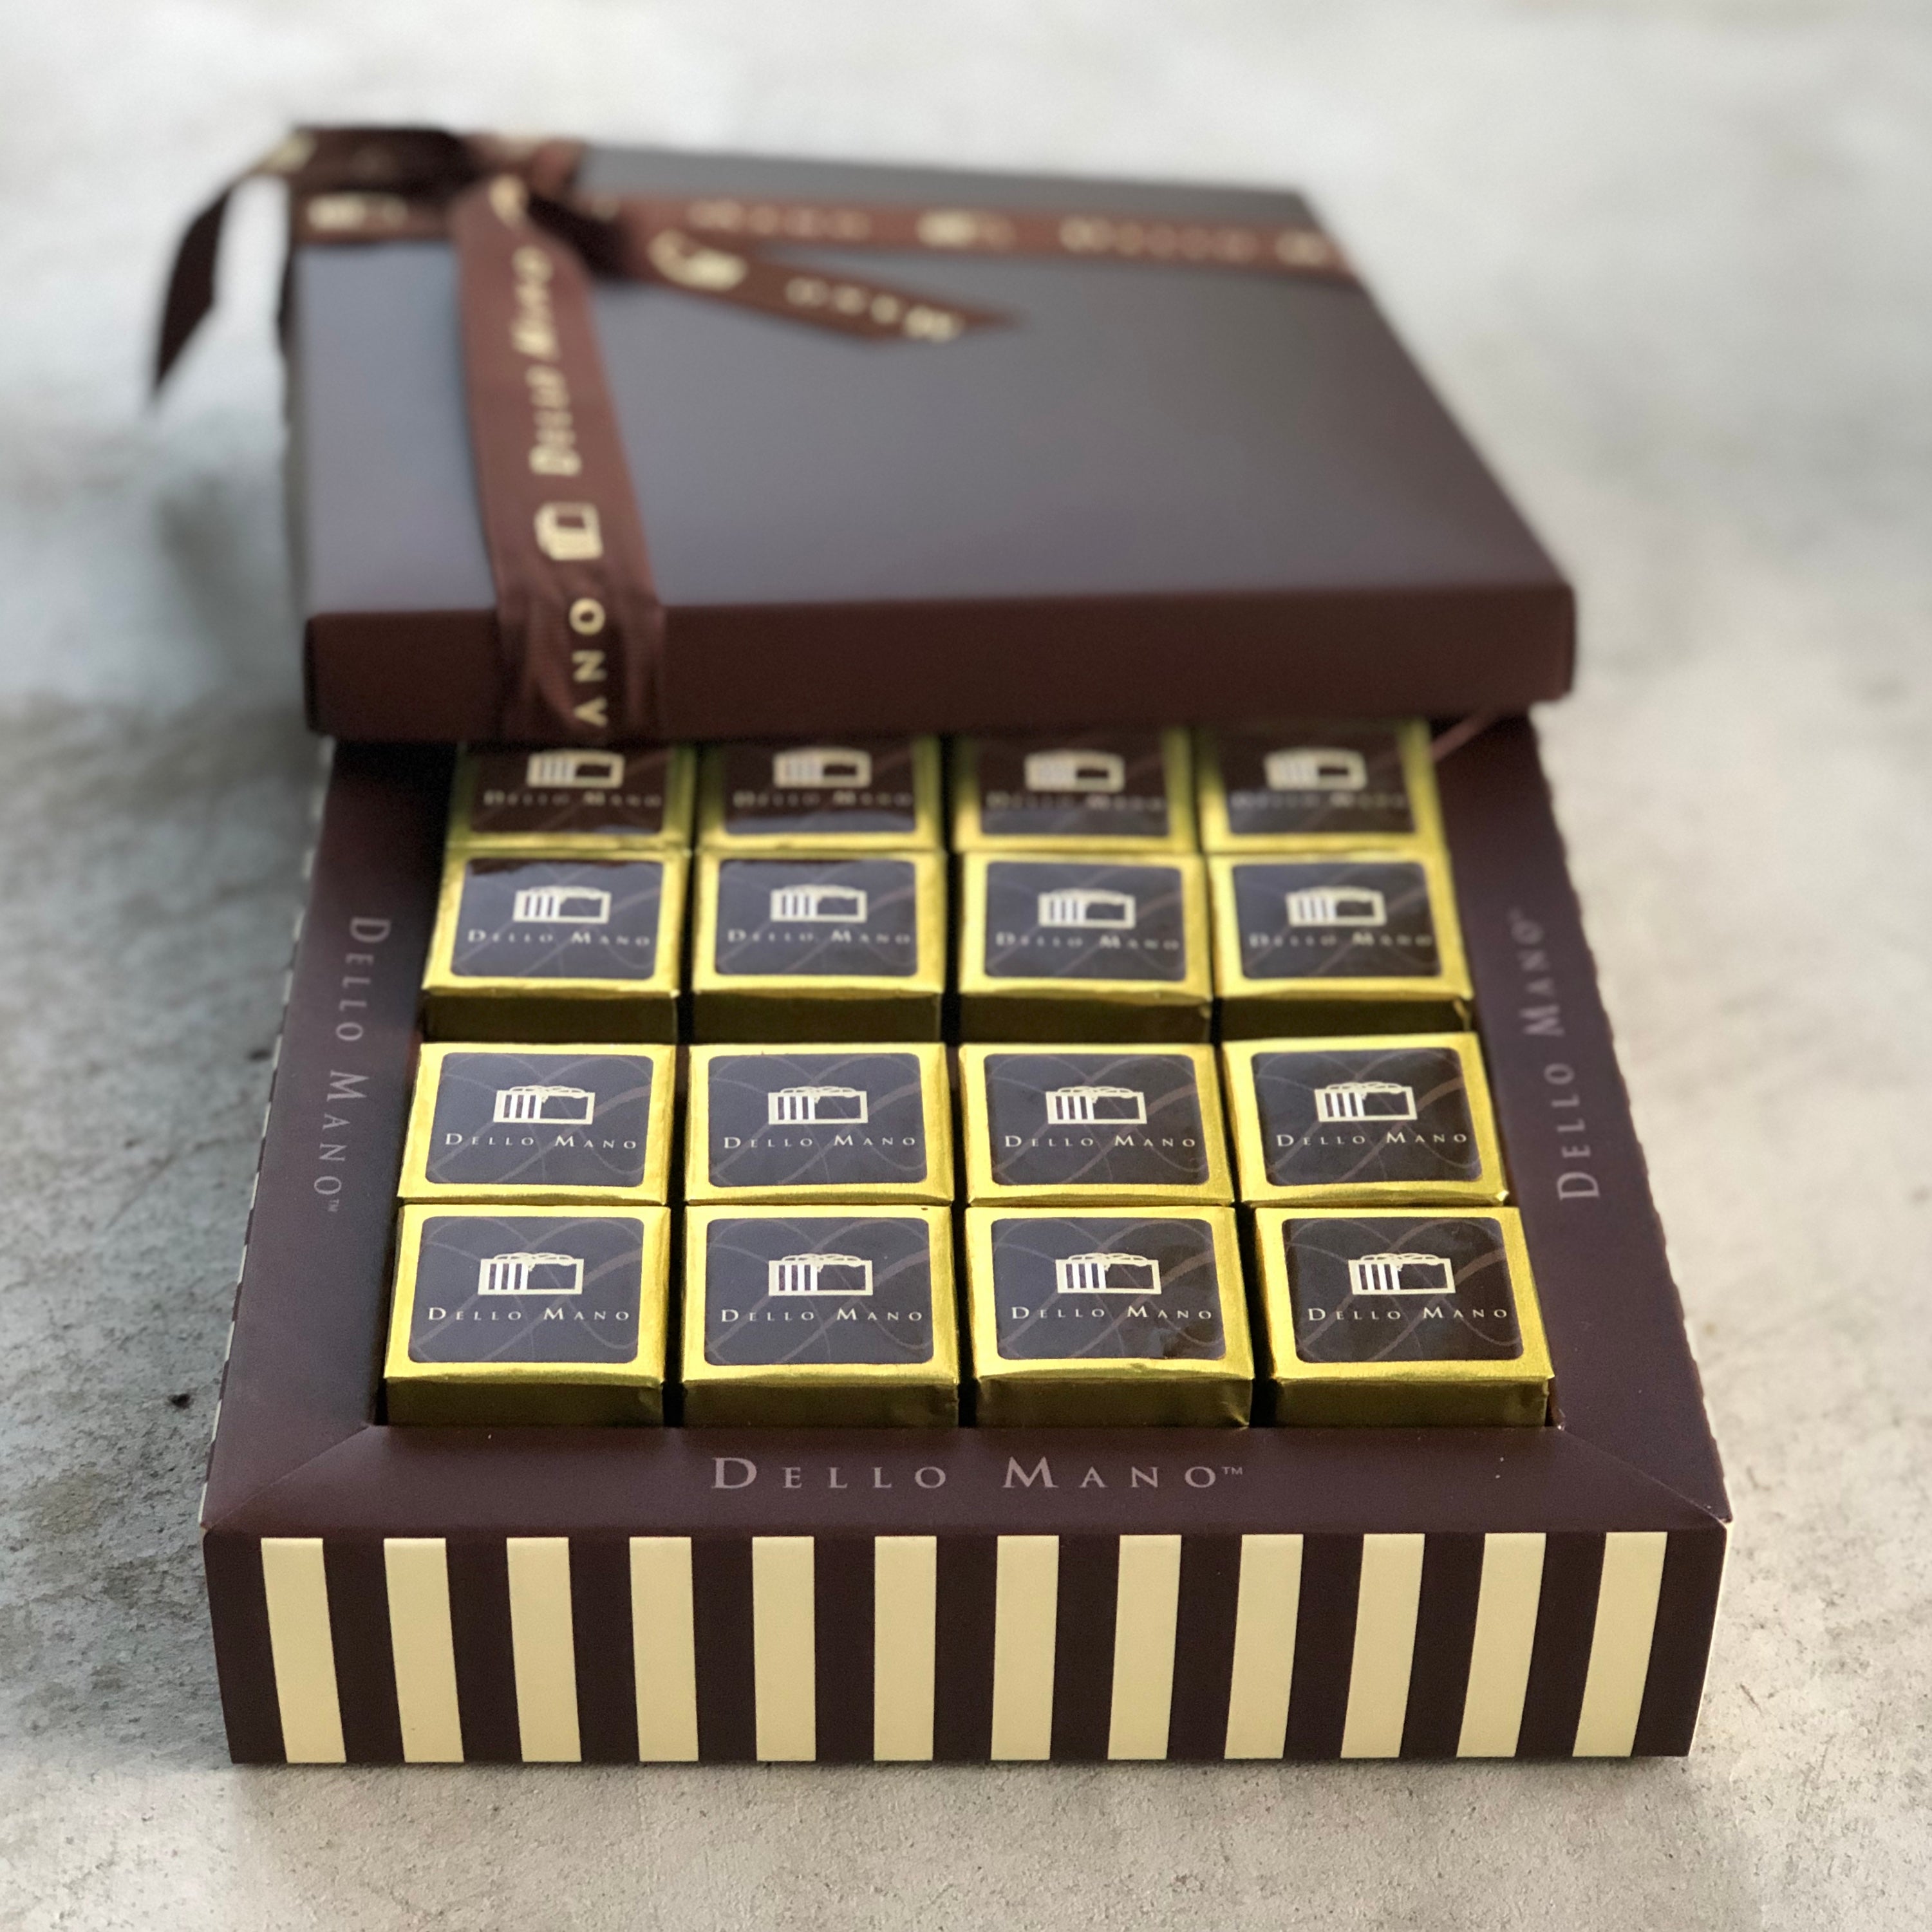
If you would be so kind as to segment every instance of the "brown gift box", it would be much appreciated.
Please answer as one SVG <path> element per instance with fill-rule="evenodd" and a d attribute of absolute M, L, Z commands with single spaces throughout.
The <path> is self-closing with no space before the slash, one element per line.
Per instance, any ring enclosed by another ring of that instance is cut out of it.
<path fill-rule="evenodd" d="M 292 982 L 202 1511 L 203 1549 L 230 1750 L 242 1762 L 647 1760 L 1560 1757 L 1683 1753 L 1691 1744 L 1724 1556 L 1729 1510 L 1678 1301 L 1529 728 L 1516 721 L 1475 736 L 1440 764 L 1444 816 L 1492 1082 L 1554 1366 L 1557 1412 L 1544 1428 L 734 1430 L 389 1426 L 381 1411 L 379 1360 L 422 965 L 434 919 L 449 761 L 436 752 L 339 746 Z M 318 1110 L 342 1118 L 338 1160 L 316 1160 Z M 338 1005 L 346 977 L 367 1004 L 346 1030 Z"/>
<path fill-rule="evenodd" d="M 1358 282 L 1168 260 L 836 247 L 821 238 L 770 251 L 816 276 L 860 275 L 1000 317 L 944 343 L 871 340 L 632 280 L 594 283 L 594 323 L 663 614 L 660 728 L 674 738 L 1172 723 L 1335 710 L 1362 716 L 1516 711 L 1564 692 L 1572 675 L 1570 590 Z M 295 248 L 288 320 L 291 514 L 312 723 L 344 739 L 455 741 L 514 736 L 465 408 L 452 248 L 434 238 Z M 581 192 L 932 209 L 1068 212 L 1154 223 L 1312 224 L 1306 202 L 1286 191 L 889 167 L 593 146 L 576 176 Z"/>

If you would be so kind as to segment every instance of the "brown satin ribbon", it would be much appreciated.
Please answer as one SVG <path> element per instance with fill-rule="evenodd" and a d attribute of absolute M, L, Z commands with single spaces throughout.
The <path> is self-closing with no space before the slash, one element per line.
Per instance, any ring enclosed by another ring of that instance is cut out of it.
<path fill-rule="evenodd" d="M 466 400 L 481 514 L 496 589 L 505 696 L 499 734 L 508 742 L 620 744 L 663 736 L 659 685 L 664 621 L 596 333 L 589 283 L 592 273 L 650 283 L 866 341 L 944 344 L 1011 317 L 842 272 L 819 270 L 769 251 L 807 246 L 1189 266 L 1354 281 L 1340 248 L 1314 225 L 1205 222 L 1073 212 L 822 202 L 751 197 L 587 195 L 574 188 L 582 145 L 385 127 L 300 130 L 221 191 L 183 234 L 169 283 L 154 367 L 158 389 L 212 304 L 220 236 L 229 198 L 242 179 L 268 177 L 288 183 L 292 246 L 448 237 L 458 258 Z"/>

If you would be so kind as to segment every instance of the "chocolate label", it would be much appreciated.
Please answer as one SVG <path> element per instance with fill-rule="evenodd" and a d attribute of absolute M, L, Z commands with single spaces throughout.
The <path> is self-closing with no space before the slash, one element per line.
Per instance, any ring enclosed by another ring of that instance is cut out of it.
<path fill-rule="evenodd" d="M 705 1257 L 705 1359 L 713 1366 L 749 1367 L 800 1364 L 916 1364 L 933 1360 L 934 1322 L 928 1228 L 923 1219 L 847 1216 L 724 1220 L 708 1225 Z"/>
<path fill-rule="evenodd" d="M 990 837 L 1166 838 L 1171 830 L 1163 743 L 1159 734 L 1125 732 L 980 740 L 974 755 L 982 832 Z"/>
<path fill-rule="evenodd" d="M 880 1052 L 844 1054 L 749 1053 L 718 1055 L 708 1066 L 709 1174 L 712 1185 L 722 1187 L 821 1186 L 919 1184 L 928 1174 L 921 1062 L 912 1054 Z"/>
<path fill-rule="evenodd" d="M 1267 1178 L 1277 1187 L 1475 1181 L 1481 1166 L 1461 1057 L 1447 1048 L 1328 1052 L 1270 1051 L 1254 1056 L 1253 1079 Z"/>
<path fill-rule="evenodd" d="M 991 1234 L 998 1352 L 1009 1360 L 1220 1360 L 1226 1354 L 1213 1226 L 1204 1220 L 1032 1216 L 996 1220 Z"/>
<path fill-rule="evenodd" d="M 1442 969 L 1424 869 L 1408 862 L 1253 861 L 1236 864 L 1233 874 L 1243 973 L 1250 979 L 1273 980 L 1358 978 L 1436 978 Z"/>
<path fill-rule="evenodd" d="M 991 977 L 1126 982 L 1184 980 L 1188 971 L 1182 872 L 1175 866 L 1154 864 L 1097 864 L 1078 860 L 998 860 L 986 868 L 985 972 Z"/>
<path fill-rule="evenodd" d="M 720 747 L 724 782 L 724 829 L 742 835 L 875 832 L 914 834 L 918 829 L 912 742 L 904 739 L 842 739 L 793 745 L 734 742 Z"/>
<path fill-rule="evenodd" d="M 1290 1220 L 1283 1227 L 1298 1356 L 1310 1364 L 1515 1360 L 1523 1354 L 1507 1255 L 1499 1224 L 1490 1218 L 1375 1217 Z"/>
<path fill-rule="evenodd" d="M 649 980 L 655 974 L 664 870 L 657 860 L 571 861 L 507 858 L 472 858 L 465 864 L 452 964 L 457 975 L 494 978 Z"/>
<path fill-rule="evenodd" d="M 655 836 L 662 832 L 670 752 L 662 747 L 644 749 L 577 748 L 530 751 L 501 751 L 470 754 L 476 778 L 469 805 L 470 828 L 478 834 L 554 833 L 557 835 Z"/>
<path fill-rule="evenodd" d="M 635 1187 L 641 1184 L 646 1170 L 652 1065 L 648 1058 L 622 1055 L 518 1054 L 481 1051 L 451 1053 L 445 1058 L 436 1090 L 425 1178 L 438 1185 Z"/>
<path fill-rule="evenodd" d="M 628 1217 L 573 1218 L 568 1216 L 429 1216 L 421 1233 L 409 1354 L 414 1362 L 456 1364 L 628 1363 L 637 1358 L 642 1285 L 643 1222 Z"/>
<path fill-rule="evenodd" d="M 1226 798 L 1228 830 L 1235 836 L 1412 833 L 1416 828 L 1398 738 L 1388 729 L 1311 721 L 1276 727 L 1217 732 L 1216 751 Z"/>
<path fill-rule="evenodd" d="M 1210 1174 L 1196 1064 L 1185 1055 L 1142 1053 L 1011 1052 L 988 1055 L 983 1065 L 992 1178 L 1001 1186 L 1199 1186 Z"/>
<path fill-rule="evenodd" d="M 888 859 L 818 861 L 724 860 L 720 866 L 714 966 L 722 975 L 791 975 L 802 977 L 906 976 L 915 973 L 918 962 L 918 899 L 916 868 L 908 861 Z"/>

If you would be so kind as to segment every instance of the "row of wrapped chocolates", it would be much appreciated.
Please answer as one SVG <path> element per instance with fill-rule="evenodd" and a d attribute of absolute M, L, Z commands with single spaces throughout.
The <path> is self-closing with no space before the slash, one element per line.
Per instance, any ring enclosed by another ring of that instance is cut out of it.
<path fill-rule="evenodd" d="M 1130 1202 L 1168 1205 L 1474 1205 L 1504 1202 L 1507 1190 L 1478 1042 L 1468 1034 L 1232 1042 L 1221 1049 L 1234 1155 L 1228 1159 L 1221 1081 L 1212 1048 L 967 1045 L 957 1050 L 959 1178 L 956 1180 L 952 1057 L 936 1042 L 700 1046 L 686 1050 L 679 1121 L 677 1050 L 669 1046 L 443 1043 L 422 1048 L 399 1193 L 405 1202 L 662 1205 L 673 1201 L 674 1129 L 682 1126 L 681 1198 L 693 1204 L 796 1202 L 1085 1207 Z"/>
<path fill-rule="evenodd" d="M 696 856 L 694 922 L 688 975 L 691 1035 L 700 1040 L 937 1039 L 942 1034 L 950 950 L 962 1038 L 1207 1040 L 1219 1000 L 1222 1036 L 1442 1028 L 1466 1020 L 1470 992 L 1446 869 L 1435 855 L 1257 860 L 962 854 L 957 931 L 949 936 L 944 855 L 915 852 L 862 858 Z M 458 847 L 449 853 L 426 983 L 428 1028 L 436 1038 L 671 1040 L 678 1035 L 688 860 L 679 854 L 607 859 L 478 854 Z"/>
<path fill-rule="evenodd" d="M 702 1040 L 828 1038 L 1206 1040 L 1219 1010 L 1222 1036 L 1451 1028 L 1466 1023 L 1469 989 L 1423 728 L 1408 722 L 1189 735 L 1180 730 L 953 742 L 952 920 L 941 829 L 941 749 L 930 738 L 826 745 L 738 744 L 641 752 L 564 750 L 468 754 L 459 762 L 442 892 L 426 982 L 428 1028 L 441 1039 L 674 1040 L 681 1029 Z M 698 854 L 687 855 L 695 794 Z"/>
<path fill-rule="evenodd" d="M 921 850 L 1228 853 L 1342 851 L 1439 844 L 1441 820 L 1424 722 L 1306 720 L 1196 731 L 1116 730 L 992 738 L 858 737 L 835 743 L 750 742 L 625 749 L 472 750 L 459 758 L 453 802 L 451 841 L 481 851 L 704 850 L 755 854 Z"/>
<path fill-rule="evenodd" d="M 674 1407 L 685 1426 L 979 1426 L 1534 1425 L 1544 1420 L 1551 1372 L 1518 1222 L 1512 1209 L 1257 1209 L 1250 1229 L 1258 1268 L 1259 1382 L 1235 1214 L 1230 1208 L 968 1208 L 962 1213 L 964 1357 L 956 1286 L 954 1210 L 942 1207 L 690 1206 L 679 1219 L 667 1208 L 576 1208 L 547 1213 L 490 1204 L 410 1205 L 403 1210 L 386 1378 L 389 1420 L 401 1424 L 660 1424 Z M 682 1237 L 676 1377 L 670 1372 L 674 1243 Z"/>

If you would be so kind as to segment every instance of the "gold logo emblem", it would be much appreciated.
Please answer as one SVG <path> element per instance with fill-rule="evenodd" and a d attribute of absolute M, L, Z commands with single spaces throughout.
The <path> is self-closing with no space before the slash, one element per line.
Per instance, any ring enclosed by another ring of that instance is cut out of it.
<path fill-rule="evenodd" d="M 706 292 L 724 292 L 737 286 L 748 272 L 748 263 L 741 256 L 699 244 L 680 231 L 667 229 L 652 238 L 646 252 L 652 267 L 668 280 L 681 286 Z"/>
<path fill-rule="evenodd" d="M 553 560 L 561 562 L 595 560 L 604 556 L 598 513 L 594 504 L 576 502 L 546 502 L 538 510 L 534 521 L 536 540 L 542 551 Z"/>

